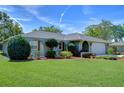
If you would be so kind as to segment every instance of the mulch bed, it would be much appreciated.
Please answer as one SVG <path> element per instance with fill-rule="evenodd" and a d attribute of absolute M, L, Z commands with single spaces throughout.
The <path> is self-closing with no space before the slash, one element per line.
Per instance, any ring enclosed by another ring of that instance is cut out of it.
<path fill-rule="evenodd" d="M 33 60 L 58 60 L 63 59 L 61 60 L 66 59 L 64 58 L 59 57 L 57 58 L 36 58 Z M 124 58 L 106 58 L 106 60 L 124 60 Z M 70 57 L 72 58 L 65 58 L 67 59 L 83 59 L 80 57 Z M 98 59 L 96 58 L 82 58 L 85 59 Z"/>
<path fill-rule="evenodd" d="M 116 60 L 124 60 L 124 58 L 119 58 Z"/>
<path fill-rule="evenodd" d="M 103 59 L 110 60 L 124 60 L 124 58 L 105 58 Z"/>
<path fill-rule="evenodd" d="M 33 60 L 52 60 L 55 59 L 53 60 L 65 59 L 65 58 L 58 57 L 59 58 L 36 58 Z M 66 58 L 67 59 L 81 59 L 81 57 L 72 57 L 70 58 Z"/>

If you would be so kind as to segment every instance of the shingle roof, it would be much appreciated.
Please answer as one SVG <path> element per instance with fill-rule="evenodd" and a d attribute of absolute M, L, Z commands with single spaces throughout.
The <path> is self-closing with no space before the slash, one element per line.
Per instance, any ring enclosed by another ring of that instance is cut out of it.
<path fill-rule="evenodd" d="M 95 42 L 109 43 L 110 43 L 110 42 L 97 38 L 92 37 L 83 35 L 78 33 L 74 33 L 66 35 L 61 33 L 46 32 L 44 31 L 33 31 L 35 32 L 30 32 L 23 35 L 26 37 L 39 38 L 46 38 L 44 39 L 53 38 L 59 40 L 83 40 Z"/>
<path fill-rule="evenodd" d="M 124 46 L 124 42 L 113 42 L 115 43 L 111 43 L 110 46 Z"/>
<path fill-rule="evenodd" d="M 43 31 L 33 31 L 35 32 L 30 32 L 25 34 L 24 36 L 26 37 L 39 38 L 46 38 L 44 39 L 53 38 L 59 40 L 63 40 L 64 39 L 64 35 L 60 33 L 56 33 Z"/>
<path fill-rule="evenodd" d="M 111 43 L 109 41 L 103 40 L 98 38 L 87 36 L 77 33 L 72 33 L 74 34 L 68 34 L 65 39 L 70 40 L 83 40 L 95 42 L 99 42 L 106 43 Z"/>

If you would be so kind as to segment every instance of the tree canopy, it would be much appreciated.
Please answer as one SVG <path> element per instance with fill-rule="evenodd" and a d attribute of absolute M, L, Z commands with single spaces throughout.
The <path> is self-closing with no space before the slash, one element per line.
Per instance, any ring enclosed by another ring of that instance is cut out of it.
<path fill-rule="evenodd" d="M 10 16 L 6 15 L 8 14 L 0 11 L 0 42 L 12 36 L 17 35 L 23 33 L 22 31 L 22 27 L 16 22 L 13 22 L 15 21 L 11 19 Z"/>
<path fill-rule="evenodd" d="M 112 35 L 114 39 L 115 42 L 122 42 L 123 41 L 124 33 L 124 25 L 113 25 L 112 30 L 113 31 Z"/>
<path fill-rule="evenodd" d="M 86 28 L 84 34 L 90 36 L 96 37 L 99 38 L 106 40 L 114 40 L 116 42 L 123 41 L 124 31 L 124 25 L 115 25 L 111 22 L 107 20 L 102 20 L 101 23 L 100 23 L 96 25 L 91 25 L 87 27 Z"/>
<path fill-rule="evenodd" d="M 58 46 L 58 43 L 56 39 L 49 39 L 45 42 L 46 44 L 46 46 L 52 49 L 53 49 L 53 48 Z"/>
<path fill-rule="evenodd" d="M 40 31 L 53 32 L 57 32 L 55 33 L 60 32 L 61 34 L 62 30 L 52 25 L 53 26 L 49 26 L 39 27 L 39 29 L 35 29 L 32 31 Z"/>

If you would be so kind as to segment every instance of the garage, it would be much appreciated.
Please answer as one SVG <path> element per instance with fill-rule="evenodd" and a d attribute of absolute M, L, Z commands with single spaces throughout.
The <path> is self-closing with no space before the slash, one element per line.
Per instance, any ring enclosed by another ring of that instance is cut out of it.
<path fill-rule="evenodd" d="M 92 43 L 91 50 L 91 52 L 98 54 L 105 54 L 106 48 L 105 49 L 105 44 L 103 43 Z"/>

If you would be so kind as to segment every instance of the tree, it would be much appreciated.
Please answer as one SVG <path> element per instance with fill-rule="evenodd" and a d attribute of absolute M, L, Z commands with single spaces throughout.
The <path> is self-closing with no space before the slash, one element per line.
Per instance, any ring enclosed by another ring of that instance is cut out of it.
<path fill-rule="evenodd" d="M 111 21 L 102 20 L 100 24 L 95 25 L 91 25 L 89 26 L 85 29 L 86 31 L 85 30 L 85 35 L 91 36 L 99 38 L 106 40 L 114 40 L 116 42 L 122 42 L 124 39 L 124 24 L 122 25 L 115 25 L 110 22 Z"/>
<path fill-rule="evenodd" d="M 39 31 L 37 29 L 33 29 L 32 32 Z"/>
<path fill-rule="evenodd" d="M 55 33 L 60 32 L 61 33 L 63 31 L 58 28 L 54 26 L 45 26 L 43 27 L 39 27 L 39 29 L 35 29 L 32 31 L 40 31 L 53 32 L 57 32 Z"/>
<path fill-rule="evenodd" d="M 92 25 L 88 26 L 85 30 L 87 31 L 85 31 L 85 35 L 94 37 L 101 38 L 102 36 L 102 32 L 98 26 L 99 25 Z"/>
<path fill-rule="evenodd" d="M 124 26 L 123 28 L 124 25 L 114 25 L 112 28 L 113 33 L 112 34 L 113 38 L 115 42 L 119 42 L 123 41 L 124 33 Z"/>
<path fill-rule="evenodd" d="M 100 24 L 96 25 L 92 25 L 88 26 L 85 30 L 86 30 L 85 33 L 85 35 L 96 37 L 106 40 L 110 40 L 113 38 L 111 36 L 112 32 L 112 28 L 113 24 L 109 21 L 105 20 L 102 20 Z"/>
<path fill-rule="evenodd" d="M 50 48 L 50 49 L 54 49 L 53 48 L 58 46 L 58 44 L 57 40 L 53 39 L 48 39 L 46 42 L 46 46 Z"/>
<path fill-rule="evenodd" d="M 0 42 L 10 37 L 15 35 L 22 34 L 22 28 L 17 22 L 13 22 L 15 21 L 13 20 L 5 13 L 0 11 Z"/>
<path fill-rule="evenodd" d="M 100 29 L 102 33 L 101 38 L 105 40 L 111 40 L 113 38 L 111 37 L 112 31 L 112 27 L 113 25 L 110 21 L 106 20 L 102 20 L 102 21 L 99 25 Z"/>
<path fill-rule="evenodd" d="M 48 39 L 46 42 L 46 46 L 50 48 L 47 52 L 47 55 L 45 55 L 49 58 L 55 58 L 55 54 L 57 53 L 53 50 L 53 48 L 58 46 L 58 44 L 57 40 L 53 39 Z"/>
<path fill-rule="evenodd" d="M 20 25 L 16 22 L 14 25 L 13 31 L 14 29 L 13 34 L 13 35 L 17 35 L 22 33 L 22 27 L 20 27 Z"/>

